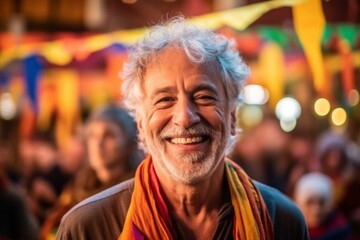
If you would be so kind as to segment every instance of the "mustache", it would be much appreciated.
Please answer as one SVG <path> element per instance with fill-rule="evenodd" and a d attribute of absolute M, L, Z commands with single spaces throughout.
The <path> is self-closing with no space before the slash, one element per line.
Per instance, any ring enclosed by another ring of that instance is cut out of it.
<path fill-rule="evenodd" d="M 175 136 L 190 135 L 197 135 L 214 136 L 215 133 L 214 133 L 213 129 L 208 126 L 204 124 L 197 124 L 195 125 L 194 125 L 189 128 L 184 128 L 176 126 L 170 126 L 172 127 L 167 126 L 163 128 L 159 135 L 159 138 L 163 140 L 164 139 L 170 138 Z"/>

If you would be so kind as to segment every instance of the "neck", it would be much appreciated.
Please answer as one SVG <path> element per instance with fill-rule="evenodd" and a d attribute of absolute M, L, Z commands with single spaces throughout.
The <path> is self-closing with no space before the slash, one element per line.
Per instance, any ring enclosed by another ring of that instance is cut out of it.
<path fill-rule="evenodd" d="M 218 212 L 224 201 L 223 196 L 224 170 L 225 163 L 223 161 L 212 174 L 210 177 L 205 180 L 194 184 L 186 184 L 170 180 L 167 176 L 163 175 L 160 171 L 156 171 L 161 185 L 170 211 L 176 216 L 182 215 L 185 217 L 193 217 L 200 214 L 204 214 L 213 213 L 214 211 Z"/>
<path fill-rule="evenodd" d="M 168 207 L 170 213 L 176 220 L 178 227 L 182 229 L 181 231 L 185 239 L 211 239 L 215 231 L 219 212 L 225 200 L 225 188 L 223 188 L 224 180 L 224 170 L 225 164 L 223 160 L 211 175 L 205 180 L 195 184 L 185 184 L 170 180 L 166 175 L 161 173 L 161 171 L 156 171 L 156 167 L 154 166 L 164 193 L 164 199 Z"/>

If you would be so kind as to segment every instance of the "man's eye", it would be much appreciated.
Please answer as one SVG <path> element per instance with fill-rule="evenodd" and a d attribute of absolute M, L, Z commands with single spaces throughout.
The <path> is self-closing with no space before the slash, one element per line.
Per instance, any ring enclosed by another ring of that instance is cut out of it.
<path fill-rule="evenodd" d="M 159 108 L 166 108 L 172 106 L 172 105 L 174 102 L 175 101 L 173 97 L 164 97 L 162 98 L 161 98 L 155 102 L 155 105 Z"/>
<path fill-rule="evenodd" d="M 197 99 L 215 99 L 213 97 L 206 95 L 200 95 L 202 96 L 198 96 Z"/>
<path fill-rule="evenodd" d="M 198 95 L 200 96 L 196 96 L 195 99 L 196 102 L 203 104 L 214 103 L 212 102 L 216 101 L 216 98 L 213 97 L 209 95 Z"/>
<path fill-rule="evenodd" d="M 156 103 L 156 104 L 159 103 L 164 103 L 169 102 L 173 100 L 171 97 L 166 97 L 159 99 Z"/>

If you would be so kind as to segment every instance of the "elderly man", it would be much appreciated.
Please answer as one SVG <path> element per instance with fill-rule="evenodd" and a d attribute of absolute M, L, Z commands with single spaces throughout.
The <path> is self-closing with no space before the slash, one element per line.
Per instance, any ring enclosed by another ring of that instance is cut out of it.
<path fill-rule="evenodd" d="M 300 239 L 308 239 L 305 222 L 299 209 L 289 200 L 280 193 L 262 184 L 253 182 L 240 167 L 225 157 L 235 139 L 237 131 L 236 110 L 242 85 L 248 74 L 248 68 L 241 60 L 237 52 L 226 38 L 187 23 L 181 18 L 176 18 L 165 24 L 154 27 L 146 37 L 138 42 L 131 51 L 124 72 L 123 90 L 127 107 L 133 112 L 138 125 L 139 137 L 149 155 L 138 168 L 134 179 L 122 183 L 84 201 L 73 208 L 63 219 L 56 239 Z"/>

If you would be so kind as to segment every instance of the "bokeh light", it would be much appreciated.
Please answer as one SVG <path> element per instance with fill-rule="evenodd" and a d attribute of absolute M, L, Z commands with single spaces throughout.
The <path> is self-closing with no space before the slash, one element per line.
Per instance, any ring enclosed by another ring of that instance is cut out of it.
<path fill-rule="evenodd" d="M 280 120 L 280 126 L 282 130 L 286 132 L 290 132 L 295 129 L 297 123 L 296 119 L 291 119 L 289 120 Z"/>
<path fill-rule="evenodd" d="M 343 125 L 346 121 L 347 117 L 346 111 L 342 108 L 339 107 L 339 108 L 334 109 L 331 114 L 331 121 L 335 126 L 339 126 Z"/>
<path fill-rule="evenodd" d="M 348 95 L 348 101 L 350 106 L 356 106 L 359 102 L 360 97 L 359 95 L 359 91 L 355 89 L 354 89 L 350 90 L 350 91 Z"/>
<path fill-rule="evenodd" d="M 268 100 L 269 98 L 269 94 L 267 90 L 263 87 L 259 85 L 254 85 L 248 85 L 244 87 L 244 102 L 247 104 L 261 105 L 265 104 Z"/>
<path fill-rule="evenodd" d="M 284 97 L 286 98 L 282 98 L 276 105 L 275 109 L 275 113 L 277 117 L 279 120 L 288 121 L 293 121 L 295 118 L 295 120 L 299 118 L 301 114 L 301 107 L 298 101 L 295 99 L 291 97 Z"/>
<path fill-rule="evenodd" d="M 316 100 L 314 104 L 314 110 L 316 114 L 320 116 L 324 116 L 328 114 L 330 111 L 330 104 L 328 100 L 324 98 L 320 98 Z"/>
<path fill-rule="evenodd" d="M 3 93 L 0 98 L 0 114 L 1 118 L 6 119 L 4 120 L 9 120 L 13 119 L 16 113 L 16 106 L 14 101 L 10 93 Z"/>
<path fill-rule="evenodd" d="M 260 123 L 263 119 L 263 112 L 261 108 L 261 107 L 254 105 L 244 105 L 241 109 L 240 115 L 241 113 L 241 119 L 242 123 L 248 127 L 251 127 L 256 125 Z"/>

